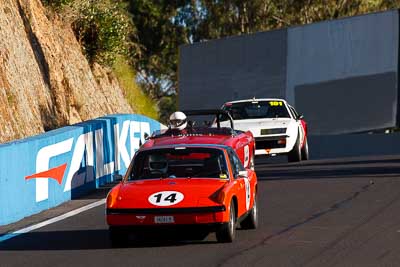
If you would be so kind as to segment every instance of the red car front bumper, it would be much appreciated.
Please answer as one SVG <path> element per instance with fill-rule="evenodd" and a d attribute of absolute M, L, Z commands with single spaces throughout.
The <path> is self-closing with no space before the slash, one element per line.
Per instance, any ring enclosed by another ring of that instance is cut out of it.
<path fill-rule="evenodd" d="M 106 216 L 108 225 L 113 226 L 135 226 L 180 225 L 205 224 L 223 223 L 224 214 L 226 211 L 225 206 L 214 206 L 212 207 L 179 208 L 165 208 L 143 209 L 107 209 Z"/>

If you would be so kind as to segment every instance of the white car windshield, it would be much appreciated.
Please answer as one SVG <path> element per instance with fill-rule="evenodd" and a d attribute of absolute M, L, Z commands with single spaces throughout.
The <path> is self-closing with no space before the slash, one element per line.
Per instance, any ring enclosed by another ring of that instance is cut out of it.
<path fill-rule="evenodd" d="M 256 101 L 248 102 L 228 103 L 223 106 L 223 109 L 229 112 L 234 120 L 254 119 L 267 118 L 290 118 L 289 112 L 284 102 L 277 100 L 271 101 Z M 224 117 L 222 120 L 226 120 Z"/>

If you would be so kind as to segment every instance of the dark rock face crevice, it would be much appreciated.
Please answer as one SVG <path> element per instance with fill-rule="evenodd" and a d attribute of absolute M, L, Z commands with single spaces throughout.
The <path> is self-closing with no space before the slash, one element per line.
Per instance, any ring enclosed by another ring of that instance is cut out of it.
<path fill-rule="evenodd" d="M 23 22 L 27 36 L 32 48 L 37 64 L 38 65 L 43 78 L 43 80 L 48 88 L 49 90 L 51 87 L 49 66 L 46 60 L 44 52 L 39 41 L 32 28 L 28 17 L 21 5 L 19 0 L 17 2 L 18 10 L 21 18 Z"/>
<path fill-rule="evenodd" d="M 47 131 L 56 128 L 60 126 L 57 122 L 58 113 L 56 109 L 57 107 L 57 98 L 54 94 L 52 89 L 50 75 L 50 70 L 49 65 L 46 59 L 44 51 L 38 38 L 33 30 L 27 13 L 21 5 L 20 1 L 17 1 L 18 11 L 23 23 L 27 37 L 31 46 L 35 60 L 40 71 L 42 79 L 50 94 L 51 98 L 51 102 L 46 105 L 40 105 L 39 110 L 44 130 Z"/>

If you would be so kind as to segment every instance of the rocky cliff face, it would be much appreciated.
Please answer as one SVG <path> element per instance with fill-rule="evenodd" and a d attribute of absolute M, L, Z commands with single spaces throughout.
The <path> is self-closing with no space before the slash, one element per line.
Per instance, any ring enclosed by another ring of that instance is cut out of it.
<path fill-rule="evenodd" d="M 39 0 L 0 0 L 0 143 L 41 133 L 45 131 L 108 114 L 117 113 L 130 113 L 134 112 L 125 100 L 121 89 L 117 81 L 110 72 L 96 64 L 91 68 L 85 58 L 70 26 L 53 16 L 49 19 L 46 15 L 46 11 Z"/>

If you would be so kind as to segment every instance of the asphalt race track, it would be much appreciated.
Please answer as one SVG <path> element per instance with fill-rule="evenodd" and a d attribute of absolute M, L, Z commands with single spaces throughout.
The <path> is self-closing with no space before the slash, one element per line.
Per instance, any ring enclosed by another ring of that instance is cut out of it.
<path fill-rule="evenodd" d="M 134 242 L 127 248 L 111 249 L 108 239 L 107 227 L 104 220 L 104 207 L 100 206 L 64 220 L 16 237 L 0 243 L 0 266 L 189 266 L 382 266 L 400 266 L 400 156 L 392 157 L 335 159 L 303 162 L 299 164 L 280 163 L 273 160 L 257 159 L 256 168 L 259 178 L 259 199 L 260 225 L 257 230 L 238 230 L 235 242 L 231 244 L 217 244 L 213 233 L 201 241 L 170 240 L 153 238 Z M 98 197 L 105 197 L 103 192 Z"/>

